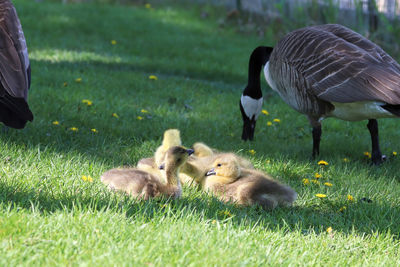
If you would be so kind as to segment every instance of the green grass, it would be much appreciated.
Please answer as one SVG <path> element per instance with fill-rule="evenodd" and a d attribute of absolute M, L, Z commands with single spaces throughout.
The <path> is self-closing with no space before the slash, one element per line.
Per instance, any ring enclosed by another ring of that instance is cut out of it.
<path fill-rule="evenodd" d="M 28 43 L 32 67 L 32 87 L 28 100 L 36 118 L 24 130 L 0 131 L 0 266 L 62 265 L 217 266 L 313 265 L 344 266 L 396 266 L 400 264 L 400 174 L 400 157 L 391 156 L 381 167 L 371 166 L 362 152 L 370 150 L 370 138 L 364 122 L 351 123 L 335 120 L 324 121 L 320 158 L 311 161 L 311 133 L 306 118 L 290 108 L 263 83 L 266 100 L 264 106 L 271 115 L 259 117 L 254 142 L 242 142 L 240 138 L 242 126 L 238 102 L 247 79 L 247 59 L 254 47 L 262 44 L 273 45 L 273 41 L 237 32 L 234 27 L 219 27 L 217 11 L 204 20 L 200 15 L 205 6 L 154 4 L 152 11 L 138 5 L 63 4 L 48 1 L 14 0 Z M 256 166 L 293 187 L 300 196 L 293 207 L 267 212 L 255 207 L 241 208 L 222 203 L 204 193 L 185 187 L 182 199 L 171 201 L 164 200 L 138 201 L 123 195 L 108 192 L 98 178 L 107 169 L 123 165 L 134 165 L 141 158 L 150 156 L 160 143 L 163 130 L 179 127 L 184 144 L 188 146 L 197 141 L 202 141 L 220 150 L 233 151 L 250 158 Z M 381 148 L 388 155 L 400 149 L 398 120 L 380 120 Z M 303 178 L 312 179 L 316 172 L 321 173 L 320 184 L 303 185 Z M 328 167 L 317 166 L 319 159 L 328 161 Z M 83 181 L 81 175 L 91 175 L 93 182 Z M 317 199 L 316 193 L 328 194 L 326 199 Z M 82 103 L 83 98 L 94 102 L 90 107 Z M 149 80 L 148 75 L 157 75 L 158 81 Z M 353 202 L 346 200 L 349 193 L 355 198 Z M 282 122 L 266 125 L 275 118 Z M 360 201 L 364 197 L 371 199 L 372 203 Z M 70 127 L 78 127 L 78 132 L 70 131 Z M 324 182 L 333 183 L 332 187 L 324 186 Z M 330 234 L 325 231 L 328 227 L 334 228 Z M 83 82 L 74 82 L 79 76 Z M 248 153 L 253 148 L 256 155 Z M 61 125 L 52 125 L 57 120 Z"/>

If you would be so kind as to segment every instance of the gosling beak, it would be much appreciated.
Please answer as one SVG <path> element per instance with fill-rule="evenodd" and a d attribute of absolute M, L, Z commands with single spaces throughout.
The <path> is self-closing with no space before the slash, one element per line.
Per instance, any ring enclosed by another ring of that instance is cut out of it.
<path fill-rule="evenodd" d="M 192 155 L 194 152 L 194 150 L 192 149 L 188 149 L 186 150 L 188 154 L 188 155 Z"/>
<path fill-rule="evenodd" d="M 210 170 L 206 173 L 206 176 L 216 175 L 215 169 L 214 168 Z"/>
<path fill-rule="evenodd" d="M 160 170 L 164 170 L 165 168 L 165 163 L 164 163 L 160 165 L 159 168 Z"/>

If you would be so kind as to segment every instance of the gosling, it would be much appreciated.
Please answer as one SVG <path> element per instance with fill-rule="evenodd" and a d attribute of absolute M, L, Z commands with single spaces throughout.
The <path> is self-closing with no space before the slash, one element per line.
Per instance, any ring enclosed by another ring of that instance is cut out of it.
<path fill-rule="evenodd" d="M 166 151 L 164 160 L 161 169 L 162 169 L 161 173 L 163 177 L 157 176 L 148 172 L 134 168 L 118 169 L 118 168 L 109 170 L 102 175 L 101 180 L 109 189 L 113 190 L 122 191 L 130 195 L 140 199 L 146 199 L 162 196 L 173 198 L 179 198 L 183 192 L 178 174 L 181 167 L 187 160 L 189 155 L 193 153 L 192 149 L 187 150 L 180 146 L 173 146 Z M 166 180 L 166 183 L 163 183 L 162 180 Z"/>
<path fill-rule="evenodd" d="M 233 202 L 244 206 L 259 205 L 266 210 L 272 210 L 278 206 L 289 206 L 297 199 L 297 193 L 291 188 L 276 181 L 268 175 L 256 170 L 242 168 L 235 157 L 227 156 L 218 157 L 214 162 L 213 168 L 206 173 L 207 178 L 203 180 L 202 187 L 203 189 L 215 195 L 224 202 Z"/>

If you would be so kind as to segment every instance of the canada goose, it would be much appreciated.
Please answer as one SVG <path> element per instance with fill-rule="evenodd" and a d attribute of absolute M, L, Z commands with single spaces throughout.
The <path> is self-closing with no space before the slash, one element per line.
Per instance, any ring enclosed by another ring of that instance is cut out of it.
<path fill-rule="evenodd" d="M 379 164 L 383 159 L 379 146 L 378 125 L 377 118 L 400 117 L 400 65 L 377 45 L 355 32 L 343 26 L 330 24 L 325 25 L 308 27 L 296 30 L 286 35 L 274 48 L 268 47 L 257 47 L 250 56 L 249 65 L 248 84 L 241 97 L 240 107 L 244 124 L 242 136 L 242 140 L 253 139 L 255 124 L 257 118 L 260 113 L 262 104 L 262 96 L 260 84 L 260 72 L 263 64 L 265 77 L 271 88 L 277 92 L 286 103 L 299 112 L 305 114 L 308 118 L 312 127 L 313 145 L 312 156 L 318 155 L 321 135 L 321 122 L 324 118 L 333 117 L 349 121 L 369 120 L 367 126 L 371 135 L 372 145 L 372 163 Z"/>
<path fill-rule="evenodd" d="M 165 183 L 161 182 L 161 177 L 158 177 L 153 174 L 135 168 L 117 169 L 112 169 L 104 173 L 101 177 L 101 181 L 111 189 L 116 190 L 123 191 L 135 197 L 147 199 L 162 196 L 177 198 L 181 196 L 182 190 L 180 180 L 178 176 L 179 170 L 186 161 L 188 157 L 194 151 L 185 149 L 179 146 L 175 146 L 168 149 L 165 154 L 165 159 L 162 166 L 163 171 L 161 172 L 167 182 Z"/>
<path fill-rule="evenodd" d="M 144 158 L 140 160 L 137 164 L 137 168 L 144 171 L 148 172 L 157 176 L 160 176 L 160 171 L 158 167 L 162 164 L 165 157 L 166 151 L 171 147 L 176 146 L 180 146 L 181 144 L 180 132 L 176 129 L 169 129 L 164 132 L 163 136 L 162 145 L 157 148 L 154 157 Z"/>
<path fill-rule="evenodd" d="M 28 56 L 28 52 L 25 39 L 20 22 L 13 4 L 8 0 L 2 0 L 0 3 L 0 53 L 1 60 L 0 61 L 0 121 L 7 126 L 18 129 L 24 128 L 28 120 L 33 121 L 33 115 L 27 103 L 28 90 L 30 86 L 31 76 L 31 70 Z"/>
<path fill-rule="evenodd" d="M 213 165 L 213 168 L 207 172 L 206 177 L 202 184 L 203 189 L 214 194 L 222 200 L 226 202 L 231 201 L 244 206 L 257 204 L 262 206 L 265 210 L 271 210 L 280 205 L 287 206 L 292 204 L 297 197 L 297 193 L 291 188 L 289 186 L 283 185 L 273 179 L 268 175 L 256 170 L 245 169 L 240 166 L 236 158 L 231 156 L 223 156 L 216 159 Z"/>

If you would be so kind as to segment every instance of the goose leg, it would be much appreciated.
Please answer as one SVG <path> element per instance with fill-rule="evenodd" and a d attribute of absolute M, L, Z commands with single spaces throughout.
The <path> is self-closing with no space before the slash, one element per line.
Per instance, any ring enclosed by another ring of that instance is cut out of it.
<path fill-rule="evenodd" d="M 378 165 L 382 163 L 383 161 L 382 152 L 381 154 L 379 143 L 378 124 L 377 120 L 375 119 L 369 119 L 369 121 L 367 125 L 367 127 L 369 130 L 371 136 L 372 146 L 372 153 L 371 157 L 373 164 Z"/>
<path fill-rule="evenodd" d="M 322 131 L 321 122 L 320 124 L 319 119 L 311 118 L 313 117 L 308 117 L 309 120 L 312 127 L 313 127 L 312 131 L 313 143 L 312 155 L 313 159 L 319 154 L 320 143 Z"/>

